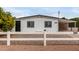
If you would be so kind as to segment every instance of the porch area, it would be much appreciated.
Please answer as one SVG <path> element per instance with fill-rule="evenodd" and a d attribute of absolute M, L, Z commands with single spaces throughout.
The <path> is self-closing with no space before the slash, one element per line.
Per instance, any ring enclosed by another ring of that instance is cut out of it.
<path fill-rule="evenodd" d="M 60 19 L 59 24 L 59 31 L 67 31 L 71 32 L 69 31 L 77 32 L 78 30 L 77 26 L 76 25 L 76 21 L 68 20 L 63 20 L 61 21 Z M 73 26 L 71 26 L 72 23 Z"/>

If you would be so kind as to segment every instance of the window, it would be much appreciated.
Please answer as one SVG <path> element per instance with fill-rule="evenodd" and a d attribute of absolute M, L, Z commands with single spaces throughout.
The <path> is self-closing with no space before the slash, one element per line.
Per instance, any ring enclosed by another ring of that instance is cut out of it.
<path fill-rule="evenodd" d="M 45 27 L 52 27 L 52 21 L 45 21 Z"/>
<path fill-rule="evenodd" d="M 27 27 L 34 27 L 34 21 L 27 21 Z"/>
<path fill-rule="evenodd" d="M 57 24 L 57 22 L 54 23 Z"/>

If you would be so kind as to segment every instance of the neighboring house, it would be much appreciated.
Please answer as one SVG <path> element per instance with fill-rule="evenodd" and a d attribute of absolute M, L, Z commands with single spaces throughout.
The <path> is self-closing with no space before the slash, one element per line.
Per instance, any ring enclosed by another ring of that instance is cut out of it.
<path fill-rule="evenodd" d="M 73 21 L 69 21 L 68 19 L 63 19 L 56 17 L 49 16 L 43 15 L 32 15 L 34 16 L 30 16 L 24 17 L 16 18 L 16 25 L 14 29 L 13 30 L 13 31 L 18 32 L 38 32 L 46 30 L 48 32 L 53 32 L 64 31 L 68 31 L 68 24 L 72 22 L 74 22 L 74 24 L 77 22 Z"/>

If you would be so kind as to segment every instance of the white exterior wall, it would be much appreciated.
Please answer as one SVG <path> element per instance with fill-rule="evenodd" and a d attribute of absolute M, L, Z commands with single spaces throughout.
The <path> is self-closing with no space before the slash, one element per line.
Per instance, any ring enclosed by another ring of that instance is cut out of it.
<path fill-rule="evenodd" d="M 44 31 L 44 29 L 46 29 L 47 32 L 58 32 L 58 20 L 54 20 L 49 18 L 43 18 L 45 17 L 41 18 L 33 17 L 32 18 L 28 18 L 21 20 L 21 32 L 35 32 Z M 44 21 L 52 21 L 52 27 L 51 28 L 44 28 Z M 27 28 L 27 21 L 34 21 L 34 28 Z M 57 22 L 56 24 L 54 23 Z"/>
<path fill-rule="evenodd" d="M 58 21 L 57 19 L 49 18 L 42 17 L 42 18 L 35 17 L 31 17 L 31 18 L 20 19 L 21 23 L 21 32 L 39 32 L 44 31 L 45 28 L 47 32 L 58 32 Z M 27 21 L 34 21 L 34 28 L 27 28 Z M 43 27 L 45 26 L 44 23 L 46 21 L 52 21 L 52 27 L 48 28 Z M 15 29 L 14 27 L 12 31 L 13 31 L 14 33 Z M 57 23 L 55 23 L 56 21 Z"/>

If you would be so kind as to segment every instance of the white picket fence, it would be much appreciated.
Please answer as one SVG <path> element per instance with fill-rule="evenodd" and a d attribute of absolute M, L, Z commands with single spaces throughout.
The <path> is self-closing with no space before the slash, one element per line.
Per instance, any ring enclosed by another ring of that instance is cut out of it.
<path fill-rule="evenodd" d="M 0 38 L 0 41 L 7 41 L 7 46 L 11 46 L 10 45 L 11 42 L 9 42 L 13 40 L 17 41 L 21 41 L 25 40 L 28 41 L 26 40 L 31 40 L 35 41 L 36 39 L 36 41 L 41 40 L 44 42 L 44 46 L 48 45 L 46 44 L 47 40 L 79 40 L 79 38 L 48 38 L 47 39 L 46 34 L 70 34 L 70 35 L 74 33 L 72 32 L 0 32 L 0 35 L 6 34 L 7 36 L 7 38 Z M 11 38 L 11 34 L 43 34 L 45 36 L 42 38 Z"/>

